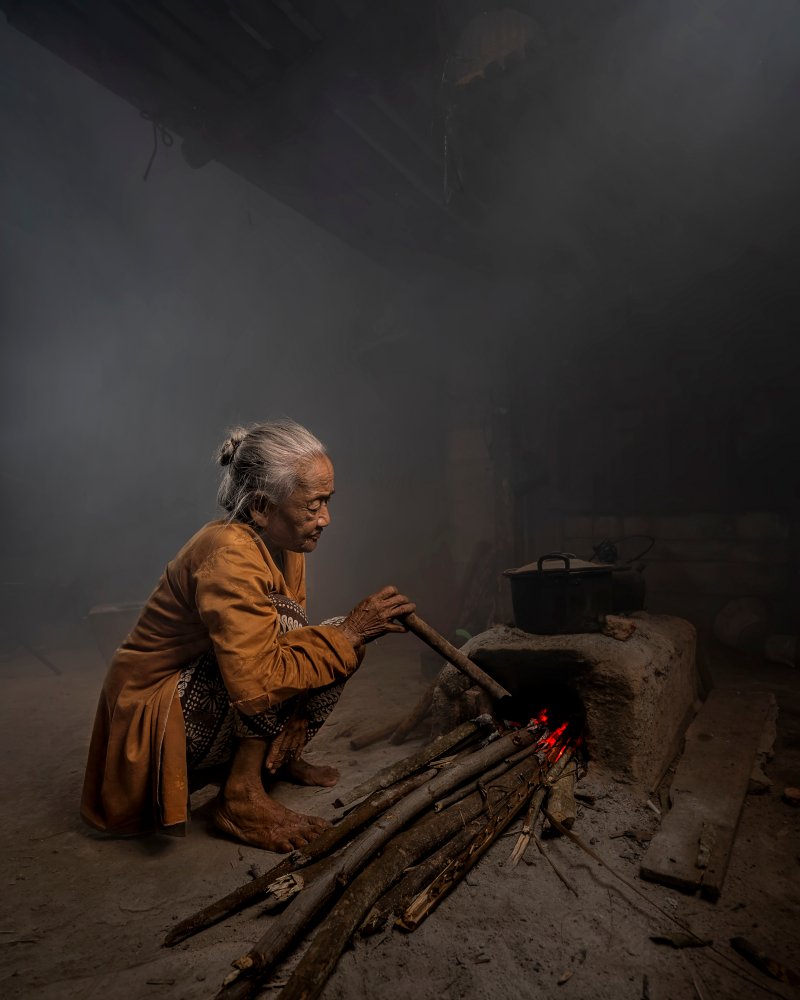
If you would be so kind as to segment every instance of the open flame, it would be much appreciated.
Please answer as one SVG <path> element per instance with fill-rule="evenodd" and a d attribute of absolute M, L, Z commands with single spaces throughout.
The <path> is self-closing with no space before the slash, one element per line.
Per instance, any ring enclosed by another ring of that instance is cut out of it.
<path fill-rule="evenodd" d="M 567 718 L 554 728 L 551 728 L 551 709 L 544 707 L 531 716 L 527 724 L 509 720 L 504 723 L 505 729 L 520 729 L 525 728 L 539 737 L 534 751 L 551 765 L 556 763 L 567 752 L 576 753 L 582 748 L 584 741 L 580 730 L 582 725 L 576 718 Z"/>
<path fill-rule="evenodd" d="M 583 736 L 579 733 L 572 734 L 574 727 L 569 719 L 564 721 L 554 729 L 548 728 L 549 716 L 549 710 L 544 708 L 531 718 L 526 728 L 532 731 L 543 730 L 536 745 L 536 752 L 543 755 L 551 765 L 555 763 L 569 750 L 574 753 L 583 745 Z"/>

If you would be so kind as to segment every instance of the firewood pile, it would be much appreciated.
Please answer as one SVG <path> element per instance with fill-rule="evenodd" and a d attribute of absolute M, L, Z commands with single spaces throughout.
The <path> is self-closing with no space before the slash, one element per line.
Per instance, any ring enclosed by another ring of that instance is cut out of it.
<path fill-rule="evenodd" d="M 314 937 L 280 993 L 284 1000 L 311 1000 L 320 994 L 351 937 L 375 932 L 391 922 L 404 931 L 414 931 L 526 807 L 524 824 L 510 861 L 519 862 L 534 834 L 536 821 L 550 794 L 548 817 L 560 826 L 570 824 L 569 792 L 574 783 L 580 737 L 567 722 L 551 729 L 545 712 L 525 726 L 499 733 L 489 715 L 477 718 L 430 742 L 415 754 L 381 771 L 337 801 L 336 806 L 350 807 L 336 824 L 302 850 L 295 851 L 266 873 L 176 925 L 163 942 L 171 947 L 249 905 L 258 904 L 271 915 L 267 930 L 248 953 L 236 959 L 217 996 L 217 1000 L 240 1000 L 257 996 L 269 983 L 278 963 L 316 926 Z M 561 806 L 553 788 L 568 790 Z"/>

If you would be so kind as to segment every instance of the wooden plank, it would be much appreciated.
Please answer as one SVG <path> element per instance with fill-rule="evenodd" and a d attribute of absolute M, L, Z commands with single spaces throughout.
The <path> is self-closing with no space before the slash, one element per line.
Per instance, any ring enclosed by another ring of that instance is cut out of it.
<path fill-rule="evenodd" d="M 685 751 L 676 771 L 671 790 L 673 807 L 665 817 L 641 863 L 641 877 L 690 891 L 700 890 L 704 897 L 715 900 L 721 891 L 756 752 L 772 701 L 772 694 L 723 688 L 713 690 L 687 731 Z"/>

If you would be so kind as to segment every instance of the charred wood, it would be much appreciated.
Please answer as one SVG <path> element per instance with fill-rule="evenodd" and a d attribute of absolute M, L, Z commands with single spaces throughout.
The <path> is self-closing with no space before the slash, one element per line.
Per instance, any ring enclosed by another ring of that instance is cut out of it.
<path fill-rule="evenodd" d="M 487 769 L 509 754 L 515 746 L 531 745 L 536 739 L 530 732 L 523 730 L 499 739 L 461 761 L 455 763 L 396 803 L 392 810 L 382 816 L 354 841 L 342 855 L 317 878 L 308 889 L 298 895 L 287 910 L 272 922 L 269 929 L 250 951 L 235 962 L 236 970 L 228 979 L 218 995 L 219 1000 L 244 1000 L 255 995 L 260 988 L 260 981 L 339 889 L 349 884 L 362 868 L 396 833 L 433 803 L 438 796 Z"/>

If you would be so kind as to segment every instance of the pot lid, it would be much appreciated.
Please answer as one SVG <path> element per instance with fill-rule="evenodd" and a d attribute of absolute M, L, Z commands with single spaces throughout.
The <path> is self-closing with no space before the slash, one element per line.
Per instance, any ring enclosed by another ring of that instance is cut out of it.
<path fill-rule="evenodd" d="M 557 552 L 542 556 L 538 561 L 516 568 L 505 570 L 504 575 L 509 576 L 532 575 L 542 573 L 558 573 L 583 574 L 608 573 L 615 568 L 612 564 L 591 562 L 576 557 L 573 553 Z"/>

